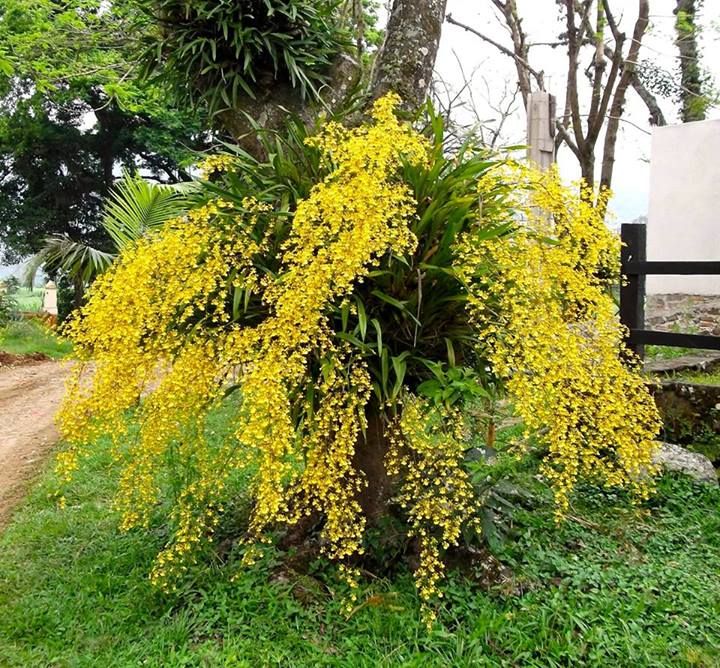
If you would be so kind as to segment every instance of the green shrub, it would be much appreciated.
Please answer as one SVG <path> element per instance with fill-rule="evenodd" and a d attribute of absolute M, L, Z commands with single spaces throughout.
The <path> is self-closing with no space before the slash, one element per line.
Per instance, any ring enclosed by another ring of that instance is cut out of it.
<path fill-rule="evenodd" d="M 17 303 L 8 293 L 0 293 L 0 327 L 3 327 L 12 321 L 17 319 L 18 315 L 18 308 Z"/>
<path fill-rule="evenodd" d="M 40 353 L 53 358 L 60 358 L 69 353 L 72 349 L 71 343 L 58 337 L 53 330 L 41 322 L 33 319 L 12 321 L 0 330 L 0 350 L 13 354 L 22 355 Z"/>
<path fill-rule="evenodd" d="M 11 276 L 4 280 L 5 289 L 7 294 L 15 294 L 18 290 L 20 286 L 20 283 L 17 277 Z"/>

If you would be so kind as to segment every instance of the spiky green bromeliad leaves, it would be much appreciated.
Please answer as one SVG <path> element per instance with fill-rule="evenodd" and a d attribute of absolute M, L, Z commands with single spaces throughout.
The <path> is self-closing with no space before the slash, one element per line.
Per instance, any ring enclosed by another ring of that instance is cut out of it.
<path fill-rule="evenodd" d="M 253 98 L 274 82 L 288 82 L 303 97 L 315 98 L 327 79 L 327 72 L 334 58 L 350 48 L 349 36 L 341 24 L 337 0 L 241 0 L 196 0 L 189 2 L 182 0 L 140 0 L 141 5 L 154 22 L 155 30 L 148 33 L 143 61 L 146 73 L 170 80 L 179 96 L 193 107 L 206 105 L 211 115 L 226 109 L 237 109 L 242 98 Z"/>

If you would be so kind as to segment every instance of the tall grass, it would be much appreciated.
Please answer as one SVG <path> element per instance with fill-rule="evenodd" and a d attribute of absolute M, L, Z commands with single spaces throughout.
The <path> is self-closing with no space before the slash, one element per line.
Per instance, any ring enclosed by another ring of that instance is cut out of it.
<path fill-rule="evenodd" d="M 40 311 L 42 304 L 42 300 L 43 290 L 39 288 L 24 288 L 19 288 L 11 295 L 17 304 L 19 312 L 30 312 L 34 313 Z"/>

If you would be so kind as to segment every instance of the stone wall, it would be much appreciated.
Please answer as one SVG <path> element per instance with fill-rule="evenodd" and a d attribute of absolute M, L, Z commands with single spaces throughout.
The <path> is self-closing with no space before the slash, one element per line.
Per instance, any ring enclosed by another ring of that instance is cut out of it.
<path fill-rule="evenodd" d="M 645 322 L 646 328 L 672 332 L 697 333 L 716 335 L 720 336 L 720 295 L 716 296 L 681 294 L 649 294 L 646 299 L 646 309 Z"/>

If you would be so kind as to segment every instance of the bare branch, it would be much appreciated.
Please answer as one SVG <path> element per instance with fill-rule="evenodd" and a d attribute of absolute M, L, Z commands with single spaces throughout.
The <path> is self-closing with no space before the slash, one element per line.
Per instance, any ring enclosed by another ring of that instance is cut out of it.
<path fill-rule="evenodd" d="M 575 5 L 574 0 L 565 0 L 568 47 L 568 63 L 566 99 L 572 121 L 572 127 L 577 147 L 581 154 L 585 145 L 585 137 L 583 136 L 580 112 L 577 76 L 579 51 L 578 30 L 575 18 Z"/>
<path fill-rule="evenodd" d="M 510 49 L 484 34 L 469 26 L 454 19 L 451 14 L 447 14 L 446 19 L 449 23 L 470 32 L 485 41 L 491 44 L 504 54 L 513 59 L 517 62 L 531 74 L 535 78 L 538 85 L 542 89 L 544 77 L 544 72 L 535 70 L 527 61 L 516 54 Z"/>
<path fill-rule="evenodd" d="M 608 0 L 601 0 L 603 5 L 609 26 L 616 42 L 624 40 L 625 36 L 619 29 L 617 22 L 614 17 Z"/>
<path fill-rule="evenodd" d="M 624 108 L 626 91 L 635 76 L 637 60 L 643 36 L 648 24 L 649 4 L 648 0 L 638 0 L 638 17 L 635 23 L 632 40 L 629 51 L 624 63 L 623 71 L 614 94 L 606 130 L 600 184 L 601 188 L 610 186 L 612 179 L 615 157 L 615 148 L 619 123 Z"/>
<path fill-rule="evenodd" d="M 544 73 L 533 68 L 526 58 L 516 52 L 484 34 L 474 28 L 454 19 L 450 13 L 446 17 L 447 22 L 463 29 L 475 35 L 484 41 L 492 45 L 502 53 L 515 61 L 519 74 L 519 85 L 522 92 L 525 104 L 527 104 L 527 96 L 530 92 L 530 84 L 526 74 L 530 74 L 535 80 L 540 90 L 544 90 Z M 497 5 L 500 0 L 492 0 Z M 505 6 L 502 2 L 500 5 Z M 525 74 L 520 75 L 521 72 Z"/>
<path fill-rule="evenodd" d="M 607 62 L 605 58 L 604 44 L 605 19 L 602 2 L 597 3 L 596 27 L 592 34 L 594 45 L 595 53 L 592 64 L 592 91 L 588 125 L 588 135 L 590 135 L 592 120 L 596 118 L 601 102 L 603 90 L 603 76 Z"/>
<path fill-rule="evenodd" d="M 561 141 L 556 141 L 556 152 L 563 140 L 579 160 L 581 156 L 579 150 L 568 130 L 565 124 L 558 120 L 556 123 L 556 127 L 558 131 L 558 135 L 561 137 Z"/>
<path fill-rule="evenodd" d="M 645 104 L 650 114 L 649 121 L 650 125 L 663 126 L 667 124 L 667 122 L 655 96 L 644 86 L 638 75 L 637 71 L 635 71 L 631 83 L 633 88 Z"/>

